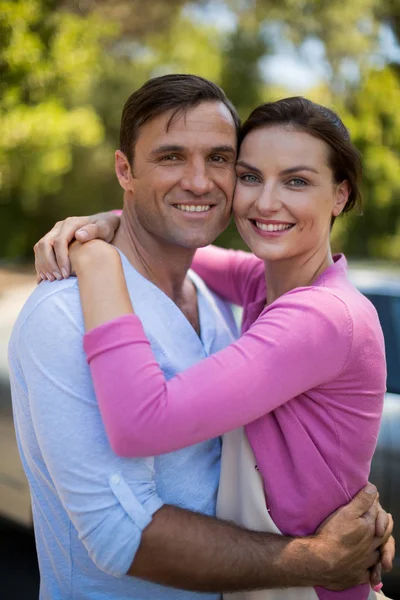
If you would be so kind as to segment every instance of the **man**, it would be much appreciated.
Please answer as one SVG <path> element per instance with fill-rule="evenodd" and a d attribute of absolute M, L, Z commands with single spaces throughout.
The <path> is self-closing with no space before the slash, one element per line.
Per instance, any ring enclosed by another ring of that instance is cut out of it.
<path fill-rule="evenodd" d="M 30 483 L 41 576 L 41 598 L 194 599 L 201 590 L 203 598 L 217 600 L 220 591 L 269 587 L 318 585 L 344 588 L 368 579 L 368 568 L 377 561 L 380 541 L 374 540 L 376 506 L 364 517 L 376 497 L 374 488 L 364 491 L 313 538 L 294 539 L 248 531 L 213 518 L 219 474 L 220 440 L 214 440 L 156 458 L 126 460 L 114 456 L 107 443 L 82 348 L 83 323 L 76 279 L 39 286 L 27 302 L 15 326 L 10 345 L 11 382 L 17 434 L 22 460 Z M 234 167 L 239 123 L 235 110 L 218 87 L 198 77 L 173 75 L 151 80 L 129 98 L 122 114 L 120 150 L 116 151 L 116 173 L 124 192 L 124 210 L 114 244 L 123 254 L 124 272 L 135 310 L 141 318 L 158 360 L 168 377 L 232 342 L 234 337 L 226 306 L 197 279 L 187 275 L 195 249 L 210 243 L 228 224 L 235 181 Z"/>

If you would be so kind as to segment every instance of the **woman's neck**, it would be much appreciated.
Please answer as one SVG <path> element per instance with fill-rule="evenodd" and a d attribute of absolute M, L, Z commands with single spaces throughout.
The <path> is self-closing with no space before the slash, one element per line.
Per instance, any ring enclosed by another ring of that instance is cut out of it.
<path fill-rule="evenodd" d="M 279 261 L 265 261 L 265 275 L 267 294 L 267 306 L 284 294 L 295 288 L 309 286 L 333 263 L 330 247 L 323 253 L 319 252 L 313 255 L 301 256 Z"/>

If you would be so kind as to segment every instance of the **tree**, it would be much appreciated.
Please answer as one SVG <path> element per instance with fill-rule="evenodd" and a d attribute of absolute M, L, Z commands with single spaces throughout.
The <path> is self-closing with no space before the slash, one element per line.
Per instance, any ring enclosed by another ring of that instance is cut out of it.
<path fill-rule="evenodd" d="M 128 95 L 150 77 L 169 72 L 195 72 L 222 84 L 244 119 L 255 105 L 277 95 L 264 79 L 261 61 L 275 50 L 275 40 L 290 39 L 302 54 L 304 41 L 314 37 L 323 45 L 330 76 L 330 87 L 315 91 L 324 103 L 337 106 L 354 131 L 355 141 L 363 151 L 367 165 L 366 184 L 367 207 L 364 220 L 339 221 L 333 233 L 349 252 L 396 256 L 398 183 L 397 142 L 390 133 L 392 124 L 398 125 L 394 108 L 397 101 L 398 67 L 394 65 L 380 72 L 371 68 L 381 25 L 390 26 L 397 32 L 399 0 L 332 0 L 328 3 L 317 0 L 226 0 L 225 4 L 234 14 L 236 25 L 229 33 L 219 31 L 212 23 L 197 22 L 187 7 L 199 6 L 212 15 L 218 3 L 202 0 L 191 2 L 180 0 L 143 2 L 138 0 L 0 0 L 0 126 L 3 134 L 0 143 L 0 256 L 30 255 L 32 243 L 56 220 L 72 213 L 81 214 L 117 205 L 121 197 L 113 172 L 113 151 L 118 144 L 118 132 L 121 108 Z M 243 245 L 232 226 L 221 239 L 223 244 Z M 358 69 L 359 78 L 345 78 L 344 67 L 350 63 Z M 380 132 L 380 143 L 366 134 L 372 130 Z M 380 92 L 391 98 L 390 110 Z M 372 102 L 364 101 L 371 94 Z"/>
<path fill-rule="evenodd" d="M 352 217 L 342 229 L 341 236 L 344 249 L 352 256 L 400 259 L 400 116 L 398 108 L 400 103 L 400 82 L 394 70 L 389 66 L 381 70 L 370 71 L 363 80 L 361 86 L 348 100 L 343 112 L 344 119 L 349 126 L 353 141 L 362 153 L 364 166 L 363 188 L 364 206 L 362 217 Z"/>
<path fill-rule="evenodd" d="M 52 2 L 35 0 L 0 1 L 0 66 L 1 72 L 0 95 L 0 152 L 1 178 L 0 201 L 3 217 L 0 221 L 0 254 L 11 256 L 25 250 L 25 241 L 39 216 L 42 197 L 59 187 L 62 175 L 71 167 L 72 147 L 92 147 L 102 139 L 104 132 L 101 122 L 88 101 L 88 96 L 99 72 L 101 57 L 101 42 L 111 35 L 113 28 L 94 16 L 84 18 L 65 12 L 52 12 Z M 9 231 L 12 225 L 15 234 L 10 238 Z"/>

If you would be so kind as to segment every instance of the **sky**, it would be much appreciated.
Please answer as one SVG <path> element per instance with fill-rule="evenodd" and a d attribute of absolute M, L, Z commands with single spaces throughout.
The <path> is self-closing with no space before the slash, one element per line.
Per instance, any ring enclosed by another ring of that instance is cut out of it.
<path fill-rule="evenodd" d="M 324 45 L 320 40 L 314 39 L 305 40 L 300 49 L 288 41 L 284 41 L 276 26 L 272 22 L 266 32 L 276 51 L 273 56 L 269 56 L 262 60 L 260 67 L 266 82 L 285 87 L 288 91 L 302 93 L 328 79 L 329 73 L 329 67 L 325 57 Z M 222 1 L 216 0 L 211 7 L 199 8 L 191 4 L 185 8 L 185 13 L 191 18 L 197 22 L 215 26 L 221 31 L 228 33 L 235 29 L 237 22 L 236 16 Z M 400 63 L 400 49 L 391 30 L 388 26 L 382 26 L 379 37 L 380 49 L 376 56 L 372 57 L 372 62 L 378 66 L 383 66 L 387 60 Z M 344 76 L 350 79 L 357 78 L 358 74 L 356 66 L 350 62 L 344 65 Z"/>

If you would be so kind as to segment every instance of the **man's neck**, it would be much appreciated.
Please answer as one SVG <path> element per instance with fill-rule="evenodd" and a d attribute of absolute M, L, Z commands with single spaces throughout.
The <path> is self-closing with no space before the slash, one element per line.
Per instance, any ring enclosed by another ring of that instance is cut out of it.
<path fill-rule="evenodd" d="M 139 236 L 133 226 L 122 213 L 120 226 L 113 241 L 113 243 L 126 257 L 135 269 L 143 276 L 154 284 L 175 302 L 179 305 L 184 295 L 184 283 L 194 255 L 195 250 L 190 250 L 180 247 L 164 244 L 142 231 Z"/>

